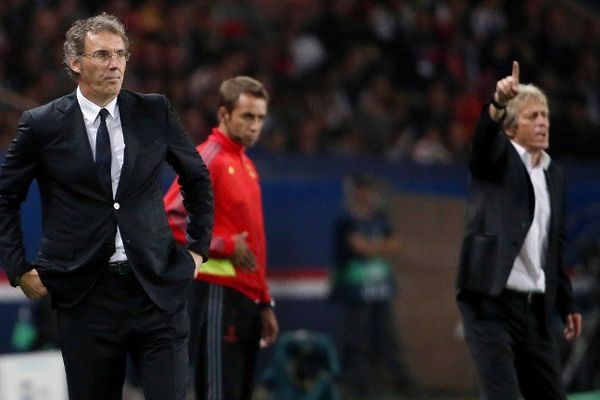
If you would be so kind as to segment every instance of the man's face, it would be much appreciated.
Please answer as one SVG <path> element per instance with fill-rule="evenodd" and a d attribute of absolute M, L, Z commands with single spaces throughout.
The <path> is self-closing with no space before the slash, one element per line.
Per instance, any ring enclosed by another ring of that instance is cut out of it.
<path fill-rule="evenodd" d="M 222 106 L 219 113 L 220 117 L 220 129 L 233 140 L 241 144 L 247 148 L 252 147 L 258 140 L 265 121 L 267 110 L 267 104 L 265 99 L 242 93 L 236 105 L 230 113 Z"/>
<path fill-rule="evenodd" d="M 509 135 L 519 144 L 525 148 L 529 152 L 538 152 L 542 150 L 546 150 L 549 146 L 549 114 L 547 106 L 534 99 L 532 99 L 524 103 L 516 118 L 516 125 L 509 131 Z"/>
<path fill-rule="evenodd" d="M 85 40 L 84 55 L 71 60 L 70 66 L 74 71 L 79 73 L 79 85 L 84 96 L 96 104 L 102 106 L 104 106 L 117 96 L 122 86 L 126 67 L 126 62 L 125 58 L 117 56 L 117 52 L 123 53 L 125 50 L 123 39 L 119 35 L 105 31 L 95 33 L 88 32 Z M 99 51 L 107 51 L 112 55 L 107 59 L 92 56 Z"/>

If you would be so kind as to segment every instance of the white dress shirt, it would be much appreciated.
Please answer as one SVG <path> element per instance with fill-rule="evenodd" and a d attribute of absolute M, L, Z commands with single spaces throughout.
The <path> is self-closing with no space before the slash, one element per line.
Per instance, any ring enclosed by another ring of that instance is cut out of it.
<path fill-rule="evenodd" d="M 106 123 L 110 138 L 111 152 L 111 176 L 113 197 L 114 199 L 119 182 L 121 170 L 123 163 L 125 146 L 117 99 L 116 98 L 104 107 L 109 113 L 106 119 Z M 102 108 L 85 98 L 78 86 L 76 93 L 78 102 L 82 112 L 89 142 L 95 160 L 96 152 L 96 137 L 98 128 L 100 124 L 100 118 L 99 113 Z M 110 261 L 123 261 L 127 259 L 124 249 L 122 239 L 118 225 L 115 240 L 115 253 L 111 256 Z"/>
<path fill-rule="evenodd" d="M 543 150 L 538 165 L 533 166 L 530 154 L 516 142 L 511 141 L 521 158 L 528 172 L 535 193 L 535 204 L 533 220 L 522 247 L 515 261 L 505 288 L 523 292 L 545 292 L 545 274 L 543 268 L 547 247 L 548 233 L 550 218 L 550 201 L 544 172 L 549 166 L 551 161 L 550 156 Z"/>

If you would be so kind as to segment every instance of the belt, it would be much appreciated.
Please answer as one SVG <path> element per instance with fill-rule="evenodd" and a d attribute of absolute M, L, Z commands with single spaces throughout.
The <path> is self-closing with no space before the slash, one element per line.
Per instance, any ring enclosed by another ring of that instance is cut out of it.
<path fill-rule="evenodd" d="M 131 273 L 131 269 L 128 261 L 126 259 L 125 261 L 121 261 L 109 262 L 108 267 L 109 271 L 117 275 L 127 275 Z"/>
<path fill-rule="evenodd" d="M 501 297 L 515 299 L 523 301 L 530 304 L 538 299 L 543 299 L 545 293 L 541 292 L 525 292 L 517 291 L 509 289 L 504 289 L 502 293 L 501 292 Z"/>

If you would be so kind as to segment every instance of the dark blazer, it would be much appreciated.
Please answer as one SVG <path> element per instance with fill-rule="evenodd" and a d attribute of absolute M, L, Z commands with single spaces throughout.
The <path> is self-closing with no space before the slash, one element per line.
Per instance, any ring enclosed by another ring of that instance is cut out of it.
<path fill-rule="evenodd" d="M 470 190 L 467 207 L 465 232 L 461 249 L 457 282 L 458 289 L 496 297 L 503 291 L 516 258 L 522 246 L 533 219 L 535 200 L 534 190 L 528 173 L 518 153 L 500 126 L 489 117 L 488 107 L 484 106 L 478 123 L 472 145 L 469 164 L 470 176 Z M 545 173 L 550 201 L 551 214 L 546 259 L 544 267 L 546 282 L 546 303 L 548 311 L 556 308 L 562 317 L 574 311 L 571 284 L 563 269 L 563 253 L 565 242 L 565 209 L 564 178 L 561 170 L 553 160 Z"/>
<path fill-rule="evenodd" d="M 0 260 L 11 282 L 33 267 L 26 259 L 22 239 L 19 208 L 33 179 L 37 179 L 40 191 L 42 211 L 42 238 L 39 254 L 33 264 L 50 293 L 54 304 L 61 307 L 69 307 L 82 298 L 99 278 L 114 250 L 114 240 L 118 224 L 131 268 L 150 298 L 162 309 L 174 309 L 183 303 L 186 289 L 193 279 L 194 263 L 188 251 L 175 243 L 164 212 L 161 178 L 163 162 L 168 162 L 179 176 L 185 206 L 189 213 L 188 247 L 207 259 L 213 221 L 213 196 L 208 171 L 190 139 L 175 116 L 167 99 L 161 95 L 148 95 L 122 90 L 117 98 L 125 143 L 124 163 L 114 201 L 111 188 L 103 185 L 97 174 L 81 110 L 74 93 L 23 113 L 16 136 L 8 148 L 0 173 Z"/>

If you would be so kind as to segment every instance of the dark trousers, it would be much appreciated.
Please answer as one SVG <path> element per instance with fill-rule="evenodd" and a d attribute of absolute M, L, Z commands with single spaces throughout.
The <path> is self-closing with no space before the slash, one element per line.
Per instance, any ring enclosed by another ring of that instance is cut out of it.
<path fill-rule="evenodd" d="M 508 291 L 504 291 L 500 297 L 490 297 L 464 292 L 458 295 L 458 304 L 461 312 L 466 340 L 478 374 L 481 400 L 518 400 L 521 394 L 526 400 L 562 400 L 567 399 L 561 383 L 560 364 L 557 347 L 551 338 L 545 319 L 543 295 L 529 296 L 525 294 Z"/>
<path fill-rule="evenodd" d="M 236 290 L 223 286 L 196 280 L 193 286 L 193 297 L 190 303 L 190 312 L 192 324 L 192 342 L 190 350 L 195 363 L 195 390 L 197 400 L 251 400 L 253 379 L 259 346 L 262 325 L 259 308 L 254 302 Z"/>
<path fill-rule="evenodd" d="M 185 398 L 187 385 L 189 319 L 184 307 L 174 312 L 167 312 L 160 309 L 152 302 L 140 285 L 132 272 L 126 266 L 118 268 L 109 267 L 92 291 L 81 301 L 71 308 L 57 310 L 57 317 L 61 348 L 65 366 L 70 400 L 121 400 L 126 368 L 126 358 L 130 356 L 139 375 L 146 400 L 181 400 Z"/>

